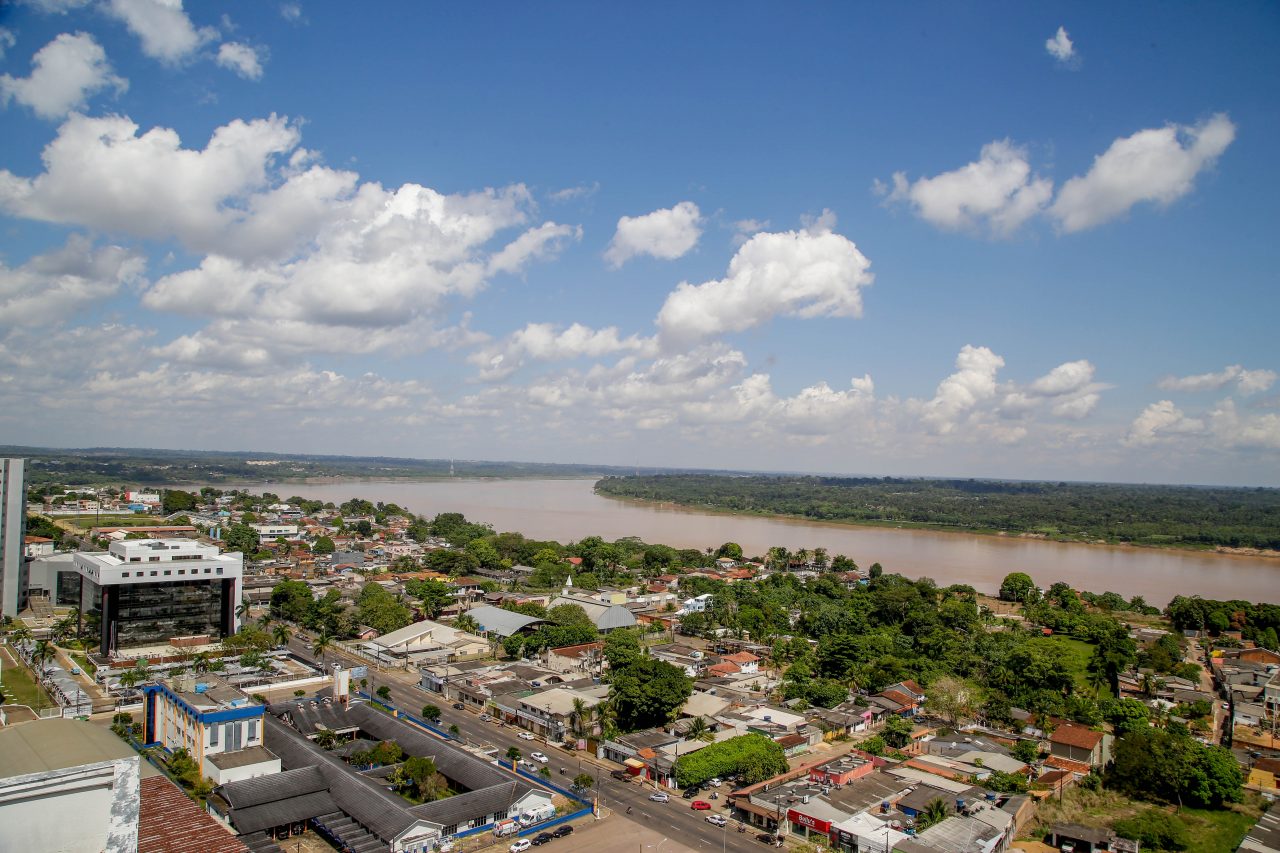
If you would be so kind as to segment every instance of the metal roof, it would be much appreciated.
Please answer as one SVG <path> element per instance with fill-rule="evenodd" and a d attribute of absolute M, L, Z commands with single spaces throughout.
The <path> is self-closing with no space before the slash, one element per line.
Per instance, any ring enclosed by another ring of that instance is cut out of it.
<path fill-rule="evenodd" d="M 45 772 L 118 759 L 137 758 L 137 752 L 108 729 L 85 721 L 55 718 L 38 720 L 0 728 L 0 772 L 5 777 Z M 141 761 L 141 778 L 159 775 L 158 771 L 148 762 Z"/>
<path fill-rule="evenodd" d="M 531 625 L 545 621 L 519 613 L 487 605 L 483 605 L 469 610 L 465 613 L 474 619 L 483 631 L 491 632 L 503 637 L 510 636 Z"/>

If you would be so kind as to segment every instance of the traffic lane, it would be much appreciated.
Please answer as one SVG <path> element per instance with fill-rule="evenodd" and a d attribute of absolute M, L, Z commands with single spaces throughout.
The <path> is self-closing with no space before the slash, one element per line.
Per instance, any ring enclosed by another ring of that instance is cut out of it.
<path fill-rule="evenodd" d="M 612 779 L 607 770 L 589 760 L 538 739 L 529 741 L 518 738 L 521 728 L 480 720 L 477 712 L 455 709 L 442 696 L 423 690 L 410 673 L 396 670 L 378 671 L 369 666 L 370 693 L 382 686 L 388 687 L 392 704 L 415 715 L 428 703 L 441 708 L 440 727 L 457 726 L 464 741 L 471 745 L 497 748 L 499 757 L 505 757 L 508 749 L 514 746 L 526 757 L 533 751 L 541 751 L 548 756 L 553 781 L 567 786 L 580 771 L 594 776 L 603 808 L 609 813 L 641 826 L 665 826 L 678 831 L 681 842 L 695 849 L 711 850 L 716 847 L 747 851 L 761 848 L 751 831 L 737 833 L 735 820 L 722 829 L 705 822 L 707 812 L 695 811 L 679 792 L 669 792 L 670 802 L 662 804 L 647 800 L 654 787 Z M 304 641 L 295 637 L 290 646 L 307 658 L 314 659 Z M 712 801 L 714 813 L 727 815 L 725 799 Z M 709 791 L 698 797 L 706 800 Z"/>

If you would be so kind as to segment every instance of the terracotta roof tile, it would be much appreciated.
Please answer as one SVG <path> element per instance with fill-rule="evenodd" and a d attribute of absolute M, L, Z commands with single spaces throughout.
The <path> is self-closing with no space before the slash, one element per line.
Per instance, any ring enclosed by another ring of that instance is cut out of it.
<path fill-rule="evenodd" d="M 1050 737 L 1050 742 L 1088 750 L 1093 750 L 1102 739 L 1103 734 L 1081 726 L 1070 724 L 1066 724 L 1056 729 Z"/>
<path fill-rule="evenodd" d="M 247 853 L 248 849 L 243 843 L 225 829 L 165 777 L 157 776 L 141 780 L 140 793 L 141 805 L 139 819 L 138 853 Z"/>

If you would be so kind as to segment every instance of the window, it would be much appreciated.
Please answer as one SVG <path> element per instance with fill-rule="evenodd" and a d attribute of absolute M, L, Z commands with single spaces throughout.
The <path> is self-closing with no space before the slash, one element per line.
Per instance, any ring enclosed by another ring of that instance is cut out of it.
<path fill-rule="evenodd" d="M 219 567 L 216 569 L 216 573 L 220 575 L 224 573 L 224 571 L 223 567 Z"/>
<path fill-rule="evenodd" d="M 150 576 L 154 577 L 158 575 L 158 571 L 153 570 L 150 572 Z M 138 574 L 141 575 L 141 573 Z"/>
<path fill-rule="evenodd" d="M 210 747 L 214 747 L 218 746 L 219 738 L 219 732 L 220 726 L 216 724 L 209 727 L 210 737 L 209 744 L 210 742 Z"/>
<path fill-rule="evenodd" d="M 130 572 L 125 571 L 121 573 L 121 577 L 130 577 Z"/>
<path fill-rule="evenodd" d="M 141 557 L 130 557 L 128 562 L 139 562 L 141 561 Z"/>
<path fill-rule="evenodd" d="M 211 569 L 206 567 L 203 571 L 204 571 L 204 574 L 209 574 L 211 573 Z"/>
<path fill-rule="evenodd" d="M 179 575 L 183 575 L 187 574 L 185 569 L 180 569 L 178 570 L 177 570 Z"/>
<path fill-rule="evenodd" d="M 148 558 L 149 563 L 150 562 L 155 562 L 160 561 L 160 557 L 156 556 L 152 556 Z"/>
<path fill-rule="evenodd" d="M 442 836 L 450 836 L 456 834 L 457 830 L 457 825 L 455 824 L 453 825 L 449 825 L 445 827 L 442 832 Z"/>
<path fill-rule="evenodd" d="M 169 576 L 173 573 L 172 572 L 171 570 L 164 570 L 163 572 L 164 576 Z"/>
<path fill-rule="evenodd" d="M 257 739 L 257 733 L 258 723 L 255 719 L 248 722 L 247 741 L 253 741 Z"/>

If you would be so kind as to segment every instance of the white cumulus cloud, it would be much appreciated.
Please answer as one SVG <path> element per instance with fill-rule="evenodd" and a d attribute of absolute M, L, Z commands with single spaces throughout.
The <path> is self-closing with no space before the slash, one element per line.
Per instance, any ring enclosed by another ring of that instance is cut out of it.
<path fill-rule="evenodd" d="M 1165 390 L 1189 392 L 1219 390 L 1235 382 L 1239 393 L 1247 395 L 1268 390 L 1277 380 L 1277 372 L 1265 369 L 1248 370 L 1239 365 L 1231 365 L 1218 372 L 1179 377 L 1168 376 L 1158 381 L 1158 386 Z"/>
<path fill-rule="evenodd" d="M 1079 60 L 1073 43 L 1064 27 L 1060 26 L 1054 36 L 1045 41 L 1045 47 L 1048 53 L 1061 64 L 1070 65 Z"/>
<path fill-rule="evenodd" d="M 861 289 L 871 284 L 870 262 L 849 239 L 826 229 L 826 221 L 810 230 L 756 234 L 738 249 L 730 263 L 726 277 L 697 284 L 682 282 L 669 294 L 656 319 L 663 337 L 677 343 L 694 341 L 763 324 L 776 316 L 815 317 L 859 317 L 862 310 Z"/>
<path fill-rule="evenodd" d="M 1203 432 L 1206 426 L 1202 420 L 1189 417 L 1169 400 L 1163 400 L 1147 406 L 1132 423 L 1124 443 L 1131 446 L 1152 444 L 1161 439 L 1169 436 L 1190 434 Z"/>
<path fill-rule="evenodd" d="M 243 78 L 251 80 L 260 80 L 263 73 L 260 51 L 251 46 L 236 42 L 225 42 L 219 46 L 216 60 L 218 65 L 231 70 Z"/>
<path fill-rule="evenodd" d="M 106 11 L 123 22 L 130 31 L 140 39 L 143 53 L 168 64 L 175 64 L 186 59 L 204 45 L 218 38 L 217 30 L 210 28 L 197 28 L 185 12 L 182 0 L 110 0 Z"/>
<path fill-rule="evenodd" d="M 7 50 L 13 47 L 16 43 L 16 37 L 12 31 L 6 28 L 0 27 L 0 59 L 3 59 Z"/>
<path fill-rule="evenodd" d="M 90 239 L 81 235 L 71 235 L 62 248 L 31 258 L 19 267 L 11 268 L 0 262 L 0 326 L 56 323 L 90 304 L 112 297 L 124 286 L 139 284 L 145 267 L 145 260 L 140 253 L 117 246 L 107 246 L 95 250 Z"/>
<path fill-rule="evenodd" d="M 13 100 L 30 108 L 42 118 L 55 119 L 83 106 L 89 96 L 107 88 L 113 88 L 118 95 L 127 89 L 128 82 L 114 73 L 104 50 L 90 34 L 79 32 L 74 34 L 63 33 L 40 49 L 33 57 L 31 74 L 24 78 L 15 78 L 7 74 L 0 75 L 0 102 L 4 103 Z"/>
<path fill-rule="evenodd" d="M 1096 157 L 1092 166 L 1085 175 L 1072 178 L 1063 185 L 1049 210 L 1050 214 L 1064 232 L 1073 232 L 1088 229 L 1122 216 L 1138 203 L 1145 202 L 1167 205 L 1190 192 L 1199 173 L 1212 166 L 1235 138 L 1236 127 L 1225 114 L 1218 114 L 1195 126 L 1175 125 L 1143 130 L 1113 142 L 1106 152 Z"/>
<path fill-rule="evenodd" d="M 605 253 L 605 260 L 616 269 L 637 255 L 647 255 L 666 260 L 675 260 L 693 249 L 701 235 L 702 216 L 698 207 L 694 202 L 684 201 L 671 208 L 657 210 L 645 215 L 633 217 L 623 216 L 618 221 L 615 235 Z"/>
<path fill-rule="evenodd" d="M 479 378 L 488 381 L 505 378 L 521 368 L 528 360 L 545 361 L 569 360 L 582 357 L 597 358 L 619 353 L 655 354 L 655 343 L 653 339 L 636 336 L 622 337 L 615 326 L 596 329 L 577 323 L 562 329 L 550 323 L 530 323 L 496 345 L 484 348 L 472 354 L 467 360 L 480 367 Z"/>
<path fill-rule="evenodd" d="M 934 397 L 923 405 L 921 419 L 935 434 L 946 435 L 954 431 L 966 417 L 982 403 L 993 398 L 997 394 L 996 375 L 1005 364 L 1004 359 L 987 348 L 965 345 L 958 355 L 955 363 L 957 370 L 938 385 Z"/>
<path fill-rule="evenodd" d="M 955 170 L 910 182 L 904 172 L 894 173 L 892 190 L 879 183 L 876 188 L 887 195 L 886 203 L 906 203 L 921 218 L 940 228 L 965 231 L 985 231 L 997 237 L 1008 236 L 1047 205 L 1052 195 L 1053 181 L 1033 175 L 1025 150 L 1007 140 L 991 142 L 982 148 L 979 159 Z"/>
<path fill-rule="evenodd" d="M 581 226 L 571 226 L 548 221 L 526 231 L 490 258 L 488 266 L 490 272 L 518 273 L 532 260 L 546 260 L 556 257 L 568 241 L 580 240 L 582 236 Z"/>

